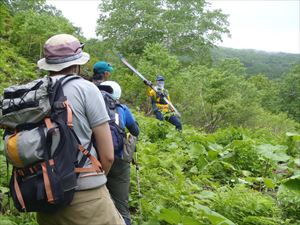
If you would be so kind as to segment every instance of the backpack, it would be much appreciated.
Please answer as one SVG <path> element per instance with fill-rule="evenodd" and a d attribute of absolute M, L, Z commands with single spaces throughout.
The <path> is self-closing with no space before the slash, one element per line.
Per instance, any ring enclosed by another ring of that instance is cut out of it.
<path fill-rule="evenodd" d="M 158 92 L 156 93 L 155 94 L 156 98 L 155 96 L 156 103 L 163 104 L 167 104 L 167 103 L 164 99 L 164 97 L 168 98 L 168 94 L 169 95 L 167 90 L 165 89 L 158 88 Z"/>
<path fill-rule="evenodd" d="M 136 150 L 137 138 L 138 137 L 131 135 L 129 132 L 126 136 L 126 138 L 124 140 L 124 147 L 122 157 L 123 160 L 129 163 L 133 161 L 133 155 Z"/>
<path fill-rule="evenodd" d="M 109 86 L 108 87 L 103 85 L 102 87 L 100 84 L 99 89 L 100 89 L 105 102 L 107 111 L 109 115 L 110 119 L 109 123 L 112 137 L 115 155 L 119 156 L 123 160 L 130 163 L 133 159 L 133 155 L 136 149 L 137 137 L 134 136 L 129 133 L 126 134 L 125 129 L 120 127 L 120 122 L 119 115 L 117 111 L 117 107 L 122 107 L 122 105 L 118 102 L 120 101 L 115 100 L 112 98 L 110 93 Z"/>
<path fill-rule="evenodd" d="M 46 77 L 36 80 L 24 85 L 16 85 L 5 89 L 1 102 L 0 119 L 0 126 L 5 129 L 4 137 L 5 153 L 8 162 L 13 165 L 12 175 L 10 181 L 10 192 L 16 208 L 22 212 L 54 212 L 67 205 L 72 201 L 77 185 L 77 180 L 79 172 L 92 172 L 103 173 L 100 162 L 89 153 L 80 143 L 80 141 L 72 128 L 72 111 L 63 92 L 63 85 L 75 79 L 79 79 L 79 76 L 68 76 L 68 75 L 56 80 L 50 77 Z M 92 162 L 92 168 L 82 168 L 87 158 Z M 77 157 L 80 152 L 84 157 L 78 162 Z"/>
<path fill-rule="evenodd" d="M 117 107 L 122 107 L 122 105 L 116 100 L 114 100 L 108 92 L 102 90 L 101 92 L 105 102 L 107 112 L 110 118 L 109 123 L 110 128 L 113 142 L 114 151 L 116 155 L 122 155 L 121 151 L 123 150 L 124 145 L 125 129 L 123 129 L 120 125 L 120 120 L 119 115 L 117 111 Z M 102 88 L 101 84 L 99 87 Z"/>

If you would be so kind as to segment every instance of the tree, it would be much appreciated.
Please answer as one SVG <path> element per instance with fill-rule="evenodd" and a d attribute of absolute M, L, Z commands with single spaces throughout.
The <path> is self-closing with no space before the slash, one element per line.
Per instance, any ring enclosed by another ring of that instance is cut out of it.
<path fill-rule="evenodd" d="M 229 34 L 227 18 L 220 10 L 208 10 L 206 0 L 200 0 L 195 1 L 187 0 L 168 0 L 164 1 L 158 0 L 142 0 L 138 1 L 120 0 L 104 0 L 100 6 L 100 16 L 98 20 L 97 33 L 102 39 L 110 41 L 111 47 L 115 46 L 124 52 L 129 53 L 141 54 L 146 45 L 150 43 L 161 43 L 169 50 L 187 61 L 194 57 L 194 62 L 198 62 L 201 58 L 206 58 L 209 53 L 208 49 L 214 45 L 218 41 L 222 40 L 221 35 L 225 33 Z"/>
<path fill-rule="evenodd" d="M 212 68 L 205 66 L 191 66 L 180 71 L 180 73 L 176 82 L 176 90 L 181 90 L 177 100 L 182 111 L 184 122 L 205 128 L 206 132 L 214 132 L 217 128 L 231 126 L 242 126 L 246 124 L 255 116 L 256 108 L 259 107 L 255 86 L 246 81 L 244 74 L 245 69 L 239 61 L 235 60 L 228 60 L 221 63 L 218 67 Z"/>
<path fill-rule="evenodd" d="M 252 83 L 256 88 L 257 89 L 257 93 L 259 97 L 261 106 L 265 109 L 271 112 L 275 113 L 279 113 L 280 111 L 280 106 L 279 89 L 279 85 L 277 81 L 271 80 L 267 77 L 265 75 L 259 74 L 254 76 L 253 76 L 248 79 L 248 82 Z"/>
<path fill-rule="evenodd" d="M 72 23 L 62 15 L 62 12 L 58 10 L 53 6 L 46 4 L 46 0 L 30 0 L 26 1 L 22 0 L 3 0 L 0 5 L 0 37 L 3 37 L 13 44 L 22 56 L 27 58 L 34 63 L 42 57 L 43 43 L 51 36 L 58 33 L 69 33 L 79 37 L 82 36 L 80 28 L 74 27 Z"/>
<path fill-rule="evenodd" d="M 214 63 L 218 63 L 221 60 L 227 58 L 237 58 L 244 64 L 246 68 L 247 76 L 251 76 L 259 74 L 263 74 L 269 78 L 274 80 L 280 78 L 281 76 L 292 68 L 294 64 L 299 62 L 299 54 L 285 53 L 280 52 L 278 53 L 274 53 L 255 50 L 245 49 L 235 49 L 229 48 L 220 47 L 211 49 L 211 53 L 213 58 Z"/>
<path fill-rule="evenodd" d="M 10 38 L 11 43 L 18 47 L 21 54 L 29 59 L 34 62 L 42 57 L 43 45 L 48 38 L 54 34 L 63 33 L 75 34 L 75 36 L 80 36 L 80 30 L 73 26 L 70 21 L 63 17 L 55 16 L 45 12 L 38 13 L 32 10 L 28 10 L 26 11 L 17 13 L 14 17 L 13 22 L 12 32 Z"/>
<path fill-rule="evenodd" d="M 0 58 L 0 93 L 2 93 L 3 88 L 13 84 L 11 83 L 22 83 L 28 81 L 37 77 L 37 75 L 35 71 L 35 64 L 31 63 L 28 62 L 25 58 L 20 56 L 17 52 L 15 48 L 8 42 L 0 39 L 0 53 L 1 51 Z"/>
<path fill-rule="evenodd" d="M 5 37 L 7 35 L 7 31 L 10 23 L 11 23 L 11 16 L 9 12 L 9 10 L 7 6 L 7 5 L 4 4 L 0 4 L 0 37 Z"/>
<path fill-rule="evenodd" d="M 299 122 L 300 122 L 300 64 L 298 64 L 288 73 L 285 75 L 281 81 L 280 95 L 281 99 L 281 106 L 282 110 L 288 113 L 288 115 Z"/>
<path fill-rule="evenodd" d="M 21 0 L 3 0 L 5 5 L 6 4 L 9 7 L 11 12 L 14 14 L 21 11 L 32 10 L 37 11 L 41 11 L 45 5 L 46 1 L 47 0 L 25 0 L 27 1 Z"/>
<path fill-rule="evenodd" d="M 246 69 L 243 63 L 237 58 L 227 58 L 225 59 L 224 59 L 219 62 L 218 61 L 217 67 L 216 67 L 218 71 L 223 72 L 229 75 L 241 76 L 245 77 L 246 75 Z"/>

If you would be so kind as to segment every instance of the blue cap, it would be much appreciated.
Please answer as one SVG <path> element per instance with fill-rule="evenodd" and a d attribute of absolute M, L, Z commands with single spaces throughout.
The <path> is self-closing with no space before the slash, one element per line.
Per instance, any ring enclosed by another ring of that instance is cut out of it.
<path fill-rule="evenodd" d="M 104 61 L 100 61 L 96 63 L 95 63 L 93 67 L 94 74 L 102 74 L 106 71 L 108 72 L 112 72 L 113 70 L 112 66 L 106 62 Z"/>
<path fill-rule="evenodd" d="M 157 74 L 156 81 L 164 81 L 164 77 L 162 75 L 158 75 Z"/>

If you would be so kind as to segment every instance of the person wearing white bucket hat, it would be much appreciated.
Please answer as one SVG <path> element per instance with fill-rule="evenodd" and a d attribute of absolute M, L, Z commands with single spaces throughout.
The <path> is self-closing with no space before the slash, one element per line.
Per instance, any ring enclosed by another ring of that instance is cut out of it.
<path fill-rule="evenodd" d="M 108 123 L 109 119 L 103 98 L 97 87 L 92 83 L 83 79 L 74 79 L 63 86 L 64 93 L 71 105 L 73 116 L 73 128 L 83 146 L 87 149 L 91 141 L 92 133 L 95 137 L 97 150 L 92 146 L 90 153 L 97 158 L 99 155 L 102 166 L 106 174 L 84 174 L 84 176 L 79 175 L 77 182 L 78 187 L 71 204 L 54 213 L 47 213 L 37 212 L 37 220 L 40 225 L 86 225 L 90 224 L 97 225 L 125 224 L 123 218 L 118 212 L 112 200 L 106 187 L 106 175 L 109 171 L 114 159 L 114 154 L 110 129 Z M 44 46 L 44 58 L 40 59 L 37 64 L 40 69 L 48 71 L 50 76 L 56 80 L 64 76 L 74 77 L 79 75 L 80 71 L 80 66 L 88 62 L 89 58 L 89 54 L 82 51 L 83 46 L 76 37 L 68 34 L 58 34 L 48 39 Z M 90 163 L 87 159 L 83 167 L 88 167 Z M 82 157 L 79 153 L 78 160 Z"/>

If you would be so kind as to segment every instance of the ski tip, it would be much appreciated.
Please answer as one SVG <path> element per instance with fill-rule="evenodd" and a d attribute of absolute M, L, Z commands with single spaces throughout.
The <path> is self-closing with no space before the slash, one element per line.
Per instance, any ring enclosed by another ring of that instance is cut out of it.
<path fill-rule="evenodd" d="M 120 59 L 124 58 L 124 57 L 121 53 L 117 52 L 116 53 Z"/>
<path fill-rule="evenodd" d="M 122 54 L 120 53 L 114 48 L 113 51 L 120 59 L 124 58 Z"/>
<path fill-rule="evenodd" d="M 122 54 L 121 53 L 117 53 L 117 54 L 119 57 L 120 58 L 124 58 Z"/>

